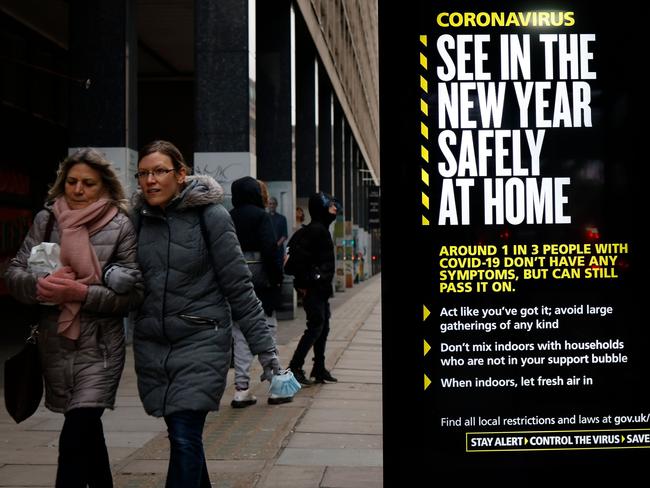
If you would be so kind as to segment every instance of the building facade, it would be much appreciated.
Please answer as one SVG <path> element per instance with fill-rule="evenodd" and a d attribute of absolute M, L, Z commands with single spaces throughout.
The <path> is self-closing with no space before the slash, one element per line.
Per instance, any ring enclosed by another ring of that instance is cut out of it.
<path fill-rule="evenodd" d="M 287 217 L 290 233 L 298 224 L 294 218 L 298 206 L 306 211 L 308 195 L 319 190 L 334 194 L 343 204 L 344 212 L 333 228 L 337 246 L 337 290 L 342 291 L 379 270 L 379 232 L 368 202 L 379 192 L 377 5 L 372 0 L 101 0 L 77 1 L 51 0 L 0 0 L 0 126 L 5 143 L 0 158 L 0 217 L 2 221 L 0 263 L 4 263 L 14 255 L 34 215 L 41 206 L 59 162 L 74 148 L 89 146 L 100 148 L 115 164 L 129 194 L 136 190 L 137 149 L 152 139 L 168 139 L 178 145 L 196 172 L 212 174 L 228 193 L 232 180 L 249 174 L 265 181 L 278 201 L 278 211 Z M 0 289 L 0 298 L 21 317 L 21 308 Z"/>

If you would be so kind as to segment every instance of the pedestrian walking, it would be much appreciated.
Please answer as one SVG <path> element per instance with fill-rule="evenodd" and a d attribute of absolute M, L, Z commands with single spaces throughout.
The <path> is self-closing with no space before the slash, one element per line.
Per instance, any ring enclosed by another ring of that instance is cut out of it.
<path fill-rule="evenodd" d="M 169 141 L 154 141 L 140 150 L 137 177 L 140 189 L 134 197 L 134 219 L 138 235 L 138 258 L 145 280 L 145 298 L 137 316 L 134 334 L 134 351 L 139 393 L 147 414 L 165 419 L 170 440 L 170 457 L 165 488 L 202 488 L 210 486 L 202 439 L 207 412 L 218 410 L 225 387 L 231 353 L 232 321 L 236 320 L 253 354 L 258 354 L 264 369 L 264 378 L 269 380 L 279 367 L 274 340 L 269 332 L 262 307 L 254 292 L 250 272 L 240 249 L 231 217 L 222 204 L 224 196 L 221 186 L 209 175 L 191 175 L 180 151 Z"/>
<path fill-rule="evenodd" d="M 234 181 L 231 186 L 233 208 L 230 213 L 233 220 L 240 245 L 252 274 L 255 293 L 261 302 L 269 330 L 275 342 L 277 335 L 277 320 L 274 314 L 280 299 L 280 288 L 283 277 L 282 267 L 283 262 L 269 214 L 265 211 L 264 184 L 254 178 L 247 176 Z M 235 392 L 231 407 L 242 408 L 255 404 L 257 400 L 250 390 L 250 368 L 254 357 L 237 321 L 233 325 L 234 350 Z M 270 405 L 291 402 L 294 397 L 271 394 L 267 400 Z"/>
<path fill-rule="evenodd" d="M 7 270 L 5 280 L 10 293 L 20 301 L 39 307 L 38 340 L 45 384 L 45 406 L 50 410 L 64 414 L 65 418 L 59 439 L 58 465 L 55 486 L 59 488 L 113 487 L 112 478 L 101 418 L 105 409 L 114 407 L 116 393 L 125 361 L 125 343 L 123 317 L 132 309 L 139 305 L 142 298 L 142 280 L 136 264 L 136 238 L 133 226 L 127 215 L 124 191 L 110 162 L 97 149 L 85 148 L 75 152 L 60 164 L 55 181 L 48 194 L 44 209 L 37 214 L 26 238 Z M 60 268 L 48 274 L 30 271 L 28 262 L 32 248 L 45 240 L 60 245 Z M 109 284 L 101 279 L 115 264 L 122 270 L 111 274 Z"/>
<path fill-rule="evenodd" d="M 314 378 L 316 383 L 334 382 L 338 380 L 326 369 L 325 362 L 326 343 L 329 331 L 330 308 L 329 299 L 333 294 L 332 283 L 335 273 L 334 246 L 328 227 L 335 220 L 339 207 L 339 203 L 327 193 L 319 192 L 310 196 L 308 205 L 311 222 L 298 231 L 302 234 L 300 241 L 300 253 L 306 255 L 306 264 L 309 268 L 309 273 L 294 275 L 294 287 L 302 298 L 303 307 L 306 313 L 306 329 L 301 337 L 288 366 L 302 386 L 309 386 L 313 383 L 309 378 Z M 312 346 L 314 364 L 308 379 L 303 368 L 306 356 Z M 297 253 L 298 249 L 292 249 L 294 240 L 290 240 L 288 252 L 290 257 L 292 252 Z"/>

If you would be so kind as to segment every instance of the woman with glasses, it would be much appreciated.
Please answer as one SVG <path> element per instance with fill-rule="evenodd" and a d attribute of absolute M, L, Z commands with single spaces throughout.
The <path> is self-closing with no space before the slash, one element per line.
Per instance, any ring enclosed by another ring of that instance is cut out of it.
<path fill-rule="evenodd" d="M 170 456 L 166 488 L 200 488 L 211 487 L 201 438 L 207 413 L 218 409 L 225 387 L 230 362 L 233 320 L 237 321 L 251 348 L 264 367 L 264 377 L 270 379 L 279 368 L 274 342 L 268 330 L 263 309 L 253 290 L 250 273 L 242 254 L 231 217 L 222 204 L 224 196 L 221 186 L 210 176 L 198 175 L 192 176 L 179 150 L 169 141 L 153 141 L 140 150 L 137 177 L 140 189 L 134 198 L 133 209 L 138 235 L 138 258 L 145 280 L 145 298 L 137 316 L 134 334 L 135 363 L 139 391 L 145 410 L 151 415 L 165 418 L 170 442 Z"/>
<path fill-rule="evenodd" d="M 45 383 L 45 406 L 52 411 L 64 413 L 65 418 L 59 440 L 59 451 L 56 488 L 112 487 L 112 477 L 101 419 L 104 409 L 114 407 L 115 397 L 125 360 L 123 316 L 139 305 L 142 298 L 142 279 L 136 264 L 136 240 L 134 228 L 127 215 L 123 189 L 109 161 L 95 149 L 80 149 L 60 164 L 55 181 L 48 194 L 45 209 L 38 213 L 20 249 L 7 270 L 5 280 L 11 294 L 23 303 L 39 305 L 39 346 Z M 31 249 L 45 240 L 60 245 L 60 267 L 49 274 L 34 270 L 29 263 Z"/>

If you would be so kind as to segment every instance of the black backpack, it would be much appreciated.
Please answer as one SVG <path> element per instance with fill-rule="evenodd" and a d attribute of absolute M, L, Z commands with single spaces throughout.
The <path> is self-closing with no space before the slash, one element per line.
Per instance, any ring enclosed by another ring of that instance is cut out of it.
<path fill-rule="evenodd" d="M 305 225 L 294 233 L 288 241 L 287 250 L 287 259 L 284 265 L 284 272 L 294 277 L 294 287 L 299 288 L 306 288 L 312 286 L 320 277 L 320 273 L 318 267 L 313 264 Z"/>

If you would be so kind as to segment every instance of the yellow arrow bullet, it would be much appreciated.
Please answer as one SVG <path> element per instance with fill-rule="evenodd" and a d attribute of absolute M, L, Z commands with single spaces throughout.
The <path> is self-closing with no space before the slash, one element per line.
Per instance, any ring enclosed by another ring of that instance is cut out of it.
<path fill-rule="evenodd" d="M 424 340 L 424 353 L 425 357 L 426 355 L 430 350 L 431 348 L 430 345 L 426 342 L 428 341 Z"/>
<path fill-rule="evenodd" d="M 430 314 L 430 312 L 427 307 L 423 305 L 423 321 L 425 321 L 428 317 Z"/>
<path fill-rule="evenodd" d="M 528 444 L 529 442 L 527 438 L 525 438 L 524 441 L 524 445 Z"/>
<path fill-rule="evenodd" d="M 426 374 L 424 376 L 424 390 L 426 390 L 429 386 L 431 384 L 431 380 L 428 378 Z"/>

